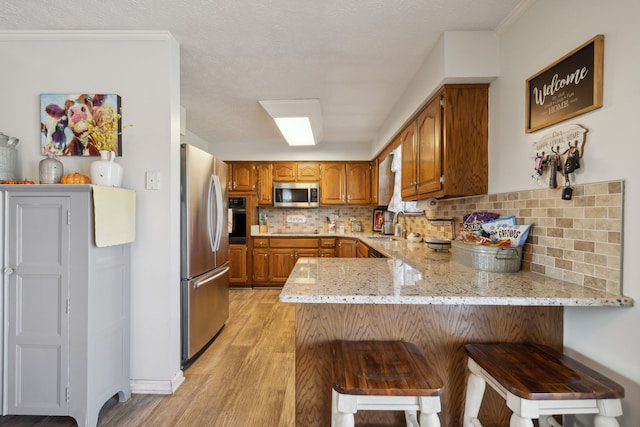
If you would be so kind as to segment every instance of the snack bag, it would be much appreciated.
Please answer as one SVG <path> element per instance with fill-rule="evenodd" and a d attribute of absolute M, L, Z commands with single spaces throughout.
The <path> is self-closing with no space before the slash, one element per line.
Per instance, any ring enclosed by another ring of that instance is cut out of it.
<path fill-rule="evenodd" d="M 505 221 L 507 218 L 500 219 L 491 223 L 483 224 L 483 228 L 490 233 L 491 241 L 496 243 L 509 242 L 511 247 L 518 247 L 524 245 L 525 242 L 528 236 L 531 224 L 523 225 L 519 225 L 515 224 L 515 217 L 513 217 L 513 222 L 509 220 Z"/>
<path fill-rule="evenodd" d="M 485 222 L 480 225 L 483 231 L 489 235 L 494 235 L 498 228 L 503 227 L 516 225 L 516 220 L 515 216 L 509 216 L 503 218 L 495 219 L 491 221 Z"/>
<path fill-rule="evenodd" d="M 497 219 L 499 216 L 499 214 L 488 212 L 472 212 L 474 213 L 463 215 L 463 232 L 470 233 L 475 233 L 480 235 L 484 234 L 482 232 L 481 224 Z"/>
<path fill-rule="evenodd" d="M 532 224 L 518 225 L 504 227 L 497 228 L 496 237 L 498 240 L 505 239 L 510 239 L 512 247 L 516 247 L 523 246 L 528 236 L 531 225 Z"/>

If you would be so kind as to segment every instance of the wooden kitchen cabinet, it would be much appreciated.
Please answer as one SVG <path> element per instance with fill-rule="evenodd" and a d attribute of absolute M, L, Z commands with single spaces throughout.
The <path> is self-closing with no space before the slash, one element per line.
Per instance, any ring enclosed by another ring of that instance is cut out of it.
<path fill-rule="evenodd" d="M 252 162 L 234 162 L 229 164 L 230 166 L 229 191 L 234 192 L 255 192 L 256 190 L 257 183 L 256 164 Z"/>
<path fill-rule="evenodd" d="M 274 170 L 273 179 L 274 182 L 315 182 L 320 181 L 320 162 L 275 162 L 273 166 Z"/>
<path fill-rule="evenodd" d="M 31 187 L 14 185 L 12 189 L 0 188 L 0 202 L 4 219 L 3 244 L 5 264 L 5 292 L 3 306 L 6 321 L 4 345 L 3 388 L 7 393 L 4 397 L 3 414 L 20 415 L 52 415 L 73 417 L 80 426 L 96 426 L 100 409 L 116 393 L 122 402 L 130 397 L 129 372 L 130 244 L 97 247 L 94 241 L 93 198 L 91 185 Z"/>
<path fill-rule="evenodd" d="M 269 280 L 269 248 L 256 248 L 255 245 L 252 254 L 252 281 L 254 285 L 268 284 Z"/>
<path fill-rule="evenodd" d="M 372 203 L 371 194 L 371 166 L 370 162 L 348 162 L 346 165 L 346 204 L 351 205 L 369 205 Z"/>
<path fill-rule="evenodd" d="M 257 185 L 257 204 L 261 206 L 268 206 L 273 205 L 273 165 L 270 163 L 261 163 L 256 166 L 258 178 Z"/>
<path fill-rule="evenodd" d="M 380 205 L 379 198 L 379 170 L 378 161 L 377 159 L 370 162 L 371 175 L 370 179 L 371 197 L 371 204 L 375 206 Z"/>
<path fill-rule="evenodd" d="M 321 177 L 320 172 L 320 162 L 297 162 L 297 171 L 296 180 L 299 182 L 315 182 L 320 181 Z"/>
<path fill-rule="evenodd" d="M 416 135 L 416 122 L 412 121 L 401 133 L 398 138 L 401 148 L 401 195 L 403 199 L 412 197 L 417 194 L 416 186 L 417 182 L 417 162 L 419 161 L 417 152 Z"/>
<path fill-rule="evenodd" d="M 253 283 L 257 286 L 280 286 L 285 283 L 295 264 L 298 258 L 303 257 L 316 257 L 320 256 L 320 242 L 318 238 L 301 238 L 272 237 L 268 238 L 258 238 L 254 239 L 253 259 Z"/>
<path fill-rule="evenodd" d="M 269 281 L 273 284 L 284 284 L 292 270 L 299 257 L 315 257 L 319 256 L 319 238 L 269 238 L 269 244 L 270 248 Z"/>
<path fill-rule="evenodd" d="M 245 286 L 248 284 L 247 277 L 247 245 L 243 244 L 229 244 L 229 283 L 236 286 L 241 285 Z"/>
<path fill-rule="evenodd" d="M 400 134 L 400 142 L 402 146 L 402 200 L 413 200 L 430 197 L 455 197 L 484 194 L 488 191 L 488 85 L 445 85 L 426 105 Z"/>
<path fill-rule="evenodd" d="M 336 238 L 321 238 L 320 241 L 319 257 L 336 257 Z"/>
<path fill-rule="evenodd" d="M 273 165 L 273 182 L 293 182 L 296 180 L 297 170 L 296 162 L 275 162 Z"/>
<path fill-rule="evenodd" d="M 372 205 L 371 190 L 371 162 L 326 162 L 321 164 L 321 182 L 320 203 L 323 205 Z"/>
<path fill-rule="evenodd" d="M 360 258 L 368 258 L 368 256 L 369 246 L 362 242 L 363 241 L 358 240 L 357 245 L 357 257 Z"/>
<path fill-rule="evenodd" d="M 344 162 L 323 162 L 321 165 L 321 181 L 320 204 L 325 205 L 344 205 L 346 202 L 346 170 Z"/>
<path fill-rule="evenodd" d="M 358 240 L 350 238 L 337 238 L 337 248 L 336 253 L 337 257 L 349 257 L 353 258 L 357 257 L 357 244 Z"/>

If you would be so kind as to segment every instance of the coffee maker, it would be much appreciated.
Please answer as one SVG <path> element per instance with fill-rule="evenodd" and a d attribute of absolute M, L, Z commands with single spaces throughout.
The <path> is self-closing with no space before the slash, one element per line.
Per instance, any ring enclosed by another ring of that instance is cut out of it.
<path fill-rule="evenodd" d="M 385 235 L 393 235 L 394 233 L 393 220 L 394 216 L 394 212 L 389 211 L 385 211 L 384 214 L 382 228 L 382 233 Z"/>

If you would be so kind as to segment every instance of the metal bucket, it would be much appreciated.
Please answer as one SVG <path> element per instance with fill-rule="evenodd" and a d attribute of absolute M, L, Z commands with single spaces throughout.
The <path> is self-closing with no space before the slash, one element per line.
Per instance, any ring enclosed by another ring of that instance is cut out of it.
<path fill-rule="evenodd" d="M 17 158 L 18 152 L 16 148 L 10 147 L 6 147 L 0 146 L 0 180 L 10 180 L 8 179 L 17 180 Z"/>

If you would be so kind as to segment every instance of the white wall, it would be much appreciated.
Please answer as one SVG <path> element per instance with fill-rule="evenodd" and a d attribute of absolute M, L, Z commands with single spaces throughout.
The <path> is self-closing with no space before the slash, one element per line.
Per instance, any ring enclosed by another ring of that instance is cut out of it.
<path fill-rule="evenodd" d="M 133 391 L 157 390 L 168 392 L 183 378 L 180 369 L 179 291 L 179 154 L 180 128 L 179 45 L 168 32 L 0 32 L 0 91 L 2 98 L 0 105 L 0 131 L 20 138 L 21 177 L 38 181 L 38 164 L 40 160 L 39 97 L 40 93 L 115 93 L 122 97 L 123 123 L 134 123 L 133 127 L 125 129 L 123 136 L 123 156 L 116 161 L 124 167 L 123 187 L 134 189 L 137 195 L 136 239 L 132 246 L 132 277 L 131 370 Z M 88 173 L 92 158 L 65 158 L 61 159 L 67 172 Z M 160 191 L 144 190 L 145 174 L 148 170 L 158 171 L 160 175 Z"/>
<path fill-rule="evenodd" d="M 498 67 L 499 53 L 497 36 L 491 31 L 450 31 L 443 34 L 436 43 L 423 64 L 413 78 L 387 118 L 381 126 L 372 144 L 370 158 L 375 157 L 393 138 L 409 119 L 435 92 L 443 83 L 490 83 L 498 74 Z"/>
<path fill-rule="evenodd" d="M 620 0 L 605 4 L 598 0 L 537 0 L 514 22 L 500 34 L 500 77 L 492 83 L 490 91 L 490 130 L 489 193 L 496 193 L 535 188 L 530 176 L 533 171 L 533 163 L 529 156 L 530 144 L 553 127 L 530 134 L 524 133 L 525 101 L 525 80 L 597 34 L 605 34 L 604 73 L 604 107 L 554 126 L 577 122 L 589 129 L 581 171 L 578 177 L 578 182 L 596 182 L 617 179 L 625 179 L 623 262 L 623 293 L 633 298 L 640 305 L 640 232 L 635 222 L 640 206 L 640 169 L 636 158 L 638 139 L 638 119 L 640 84 L 638 76 L 640 69 L 640 26 L 640 3 L 636 0 Z M 571 351 L 610 369 L 628 391 L 623 405 L 625 413 L 621 426 L 640 426 L 640 319 L 640 307 L 631 308 L 569 308 L 565 310 L 565 346 Z"/>

